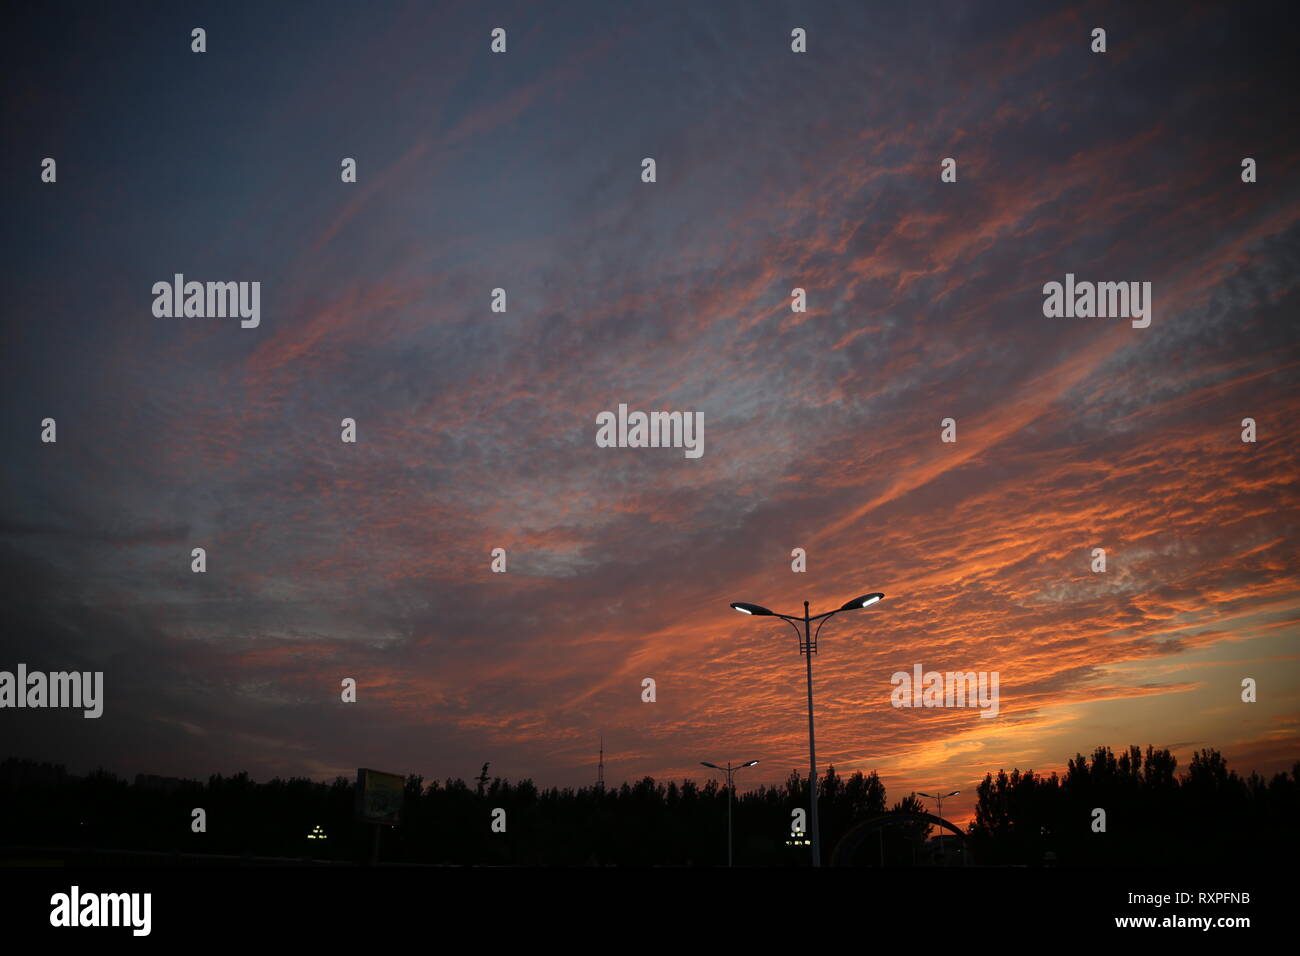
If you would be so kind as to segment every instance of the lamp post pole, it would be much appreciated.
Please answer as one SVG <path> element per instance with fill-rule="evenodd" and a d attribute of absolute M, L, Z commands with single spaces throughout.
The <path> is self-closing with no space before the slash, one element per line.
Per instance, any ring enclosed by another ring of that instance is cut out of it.
<path fill-rule="evenodd" d="M 758 764 L 759 760 L 752 760 L 733 768 L 729 760 L 725 768 L 706 762 L 701 762 L 703 766 L 722 771 L 726 773 L 728 796 L 728 867 L 733 867 L 732 806 L 734 792 L 733 773 L 741 769 L 745 769 Z"/>
<path fill-rule="evenodd" d="M 916 795 L 936 800 L 937 804 L 937 816 L 942 820 L 942 800 L 961 794 L 961 790 L 955 790 L 945 794 L 937 790 L 934 795 L 916 791 Z M 939 856 L 943 857 L 943 840 L 945 836 L 942 828 L 939 828 L 938 840 L 939 846 Z"/>
<path fill-rule="evenodd" d="M 820 867 L 820 842 L 818 800 L 818 776 L 815 751 L 814 710 L 811 657 L 813 648 L 810 632 L 809 601 L 804 601 L 804 645 L 802 649 L 806 660 L 808 711 L 808 724 L 810 759 L 810 823 L 812 843 L 812 866 Z"/>
<path fill-rule="evenodd" d="M 728 802 L 728 867 L 733 867 L 733 841 L 732 808 L 734 800 L 733 770 L 729 761 L 728 763 L 727 772 Z"/>
<path fill-rule="evenodd" d="M 884 593 L 876 592 L 851 600 L 838 609 L 813 616 L 809 614 L 809 601 L 804 601 L 804 613 L 802 617 L 780 614 L 761 606 L 744 602 L 735 602 L 730 605 L 733 609 L 749 615 L 778 617 L 786 621 L 799 633 L 798 623 L 802 621 L 803 629 L 799 641 L 800 652 L 806 657 L 810 767 L 810 803 L 809 824 L 811 831 L 811 862 L 814 867 L 819 867 L 821 861 L 818 804 L 818 781 L 815 750 L 814 709 L 811 656 L 816 652 L 816 634 L 811 631 L 812 620 L 819 620 L 818 634 L 826 619 L 840 612 L 864 608 L 879 601 L 884 597 Z"/>

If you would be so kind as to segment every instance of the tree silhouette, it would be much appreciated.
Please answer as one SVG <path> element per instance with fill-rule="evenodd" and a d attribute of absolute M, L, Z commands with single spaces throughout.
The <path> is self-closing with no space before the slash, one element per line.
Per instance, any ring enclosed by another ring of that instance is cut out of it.
<path fill-rule="evenodd" d="M 986 864 L 1091 864 L 1266 863 L 1291 856 L 1300 842 L 1300 763 L 1270 779 L 1238 776 L 1215 749 L 1197 750 L 1183 775 L 1169 751 L 1134 747 L 1116 754 L 1101 746 L 1088 757 L 1075 754 L 1061 777 L 1014 769 L 984 776 L 968 835 L 976 861 Z M 0 843 L 11 846 L 82 848 L 109 854 L 125 851 L 365 861 L 372 832 L 354 821 L 354 782 L 344 776 L 327 783 L 298 778 L 257 783 L 243 773 L 194 781 L 139 777 L 133 785 L 102 769 L 78 778 L 56 765 L 9 759 L 0 764 Z M 383 831 L 381 860 L 388 862 L 567 865 L 724 865 L 726 860 L 727 791 L 716 779 L 659 782 L 649 777 L 610 788 L 539 788 L 532 782 L 489 777 L 486 763 L 475 781 L 406 779 L 402 824 Z M 736 793 L 732 821 L 738 865 L 808 865 L 808 847 L 791 845 L 792 810 L 808 808 L 808 781 L 793 770 L 783 784 Z M 824 860 L 850 831 L 886 812 L 886 788 L 875 772 L 841 777 L 832 765 L 819 783 L 819 811 Z M 932 828 L 923 823 L 899 823 L 865 844 L 862 855 L 905 866 Z M 507 810 L 508 832 L 492 834 L 489 823 L 494 807 Z M 897 813 L 924 811 L 920 800 L 909 796 L 892 804 Z M 207 811 L 207 833 L 191 832 L 191 809 Z M 1106 832 L 1093 832 L 1093 810 L 1106 811 Z M 329 839 L 306 839 L 318 825 Z"/>

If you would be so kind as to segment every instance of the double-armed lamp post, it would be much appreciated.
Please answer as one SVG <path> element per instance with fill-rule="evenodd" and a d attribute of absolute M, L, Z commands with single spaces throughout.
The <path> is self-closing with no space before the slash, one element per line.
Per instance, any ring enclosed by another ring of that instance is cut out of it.
<path fill-rule="evenodd" d="M 935 794 L 930 794 L 916 791 L 914 795 L 936 800 L 938 807 L 936 814 L 942 820 L 942 804 L 944 800 L 960 794 L 961 790 L 955 790 L 945 794 L 937 789 Z M 937 838 L 939 845 L 939 851 L 941 858 L 943 853 L 943 843 L 945 835 L 943 829 L 939 827 Z"/>
<path fill-rule="evenodd" d="M 804 615 L 794 616 L 777 613 L 758 605 L 742 602 L 734 602 L 730 606 L 737 611 L 754 616 L 773 616 L 784 620 L 791 624 L 799 635 L 799 623 L 803 623 L 803 630 L 799 638 L 799 651 L 806 657 L 810 764 L 810 824 L 812 847 L 812 866 L 820 867 L 820 842 L 818 818 L 818 779 L 815 750 L 812 672 L 811 657 L 816 652 L 818 635 L 825 620 L 838 613 L 868 607 L 884 598 L 884 593 L 876 592 L 851 600 L 838 609 L 813 616 L 809 615 L 809 602 L 804 601 Z M 815 633 L 811 632 L 810 627 L 812 621 L 821 621 Z"/>
<path fill-rule="evenodd" d="M 942 820 L 942 803 L 944 799 L 948 799 L 961 793 L 961 790 L 955 790 L 945 794 L 936 791 L 936 794 L 930 794 L 917 791 L 915 795 L 936 800 L 938 805 L 937 814 Z"/>
<path fill-rule="evenodd" d="M 734 795 L 734 789 L 733 776 L 736 771 L 758 765 L 759 760 L 752 760 L 733 768 L 729 761 L 725 768 L 708 762 L 700 762 L 704 766 L 727 773 L 726 774 L 728 793 L 728 867 L 733 866 L 732 839 L 732 803 Z"/>

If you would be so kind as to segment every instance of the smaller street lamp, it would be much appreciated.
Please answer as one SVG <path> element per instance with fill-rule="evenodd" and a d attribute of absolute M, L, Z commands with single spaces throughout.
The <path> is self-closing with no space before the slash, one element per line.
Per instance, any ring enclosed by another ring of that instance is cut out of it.
<path fill-rule="evenodd" d="M 725 768 L 708 762 L 700 762 L 704 766 L 727 773 L 728 800 L 728 867 L 733 866 L 732 840 L 732 803 L 734 792 L 733 775 L 736 771 L 758 765 L 759 760 L 752 760 L 733 768 L 729 761 Z"/>

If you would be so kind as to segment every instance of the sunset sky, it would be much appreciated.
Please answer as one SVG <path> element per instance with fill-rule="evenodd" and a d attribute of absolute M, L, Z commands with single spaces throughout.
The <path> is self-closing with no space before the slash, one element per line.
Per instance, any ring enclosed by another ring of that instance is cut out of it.
<path fill-rule="evenodd" d="M 1287 4 L 687 3 L 409 3 L 348 4 L 36 6 L 5 23 L 5 306 L 0 335 L 0 585 L 4 609 L 0 669 L 104 671 L 104 717 L 32 710 L 0 712 L 0 754 L 134 773 L 351 776 L 359 765 L 434 778 L 491 774 L 573 787 L 594 782 L 598 736 L 606 737 L 606 779 L 707 777 L 699 761 L 762 759 L 741 787 L 808 773 L 804 667 L 789 626 L 732 612 L 732 600 L 815 613 L 876 589 L 886 601 L 828 622 L 815 661 L 819 766 L 880 772 L 892 803 L 912 790 L 963 789 L 944 814 L 965 821 L 985 772 L 1053 769 L 1099 745 L 1171 747 L 1184 769 L 1195 748 L 1218 747 L 1238 772 L 1287 770 L 1300 756 L 1300 581 L 1296 425 L 1300 415 L 1300 172 Z M 261 326 L 226 318 L 155 318 L 151 286 L 173 278 L 261 281 Z M 1000 672 L 1000 710 L 891 708 L 891 674 L 913 668 Z M 596 447 L 596 415 L 618 408 L 703 412 L 705 452 Z M 1044 317 L 1043 283 L 1078 279 L 1153 283 L 1153 321 Z M 807 29 L 808 53 L 790 52 L 792 28 Z M 342 158 L 357 159 L 358 183 L 340 182 Z M 207 29 L 207 53 L 191 53 L 191 28 Z M 1242 678 L 1258 680 L 1258 703 L 1241 702 Z M 57 419 L 57 444 L 39 441 L 43 418 Z M 939 182 L 944 157 L 957 159 L 958 182 Z M 340 442 L 342 418 L 357 420 L 357 444 Z M 358 680 L 358 702 L 340 701 L 342 678 Z M 1258 182 L 1241 182 L 1242 157 L 1258 161 Z M 506 54 L 488 50 L 496 26 L 508 30 Z M 791 572 L 791 549 L 807 549 L 808 572 Z M 489 311 L 494 287 L 507 289 L 508 312 Z M 807 289 L 808 312 L 791 312 L 792 288 Z M 57 183 L 39 181 L 45 156 L 57 159 Z M 1089 50 L 1096 26 L 1108 29 L 1107 53 Z M 207 549 L 207 573 L 190 572 L 194 547 Z M 1089 570 L 1094 547 L 1107 549 L 1107 573 Z M 1240 440 L 1244 417 L 1257 419 L 1258 443 Z M 489 571 L 496 547 L 507 549 L 508 573 Z M 657 160 L 657 183 L 641 182 L 642 158 Z M 945 417 L 957 420 L 957 443 L 940 442 Z M 641 702 L 642 678 L 657 681 L 657 702 Z"/>

